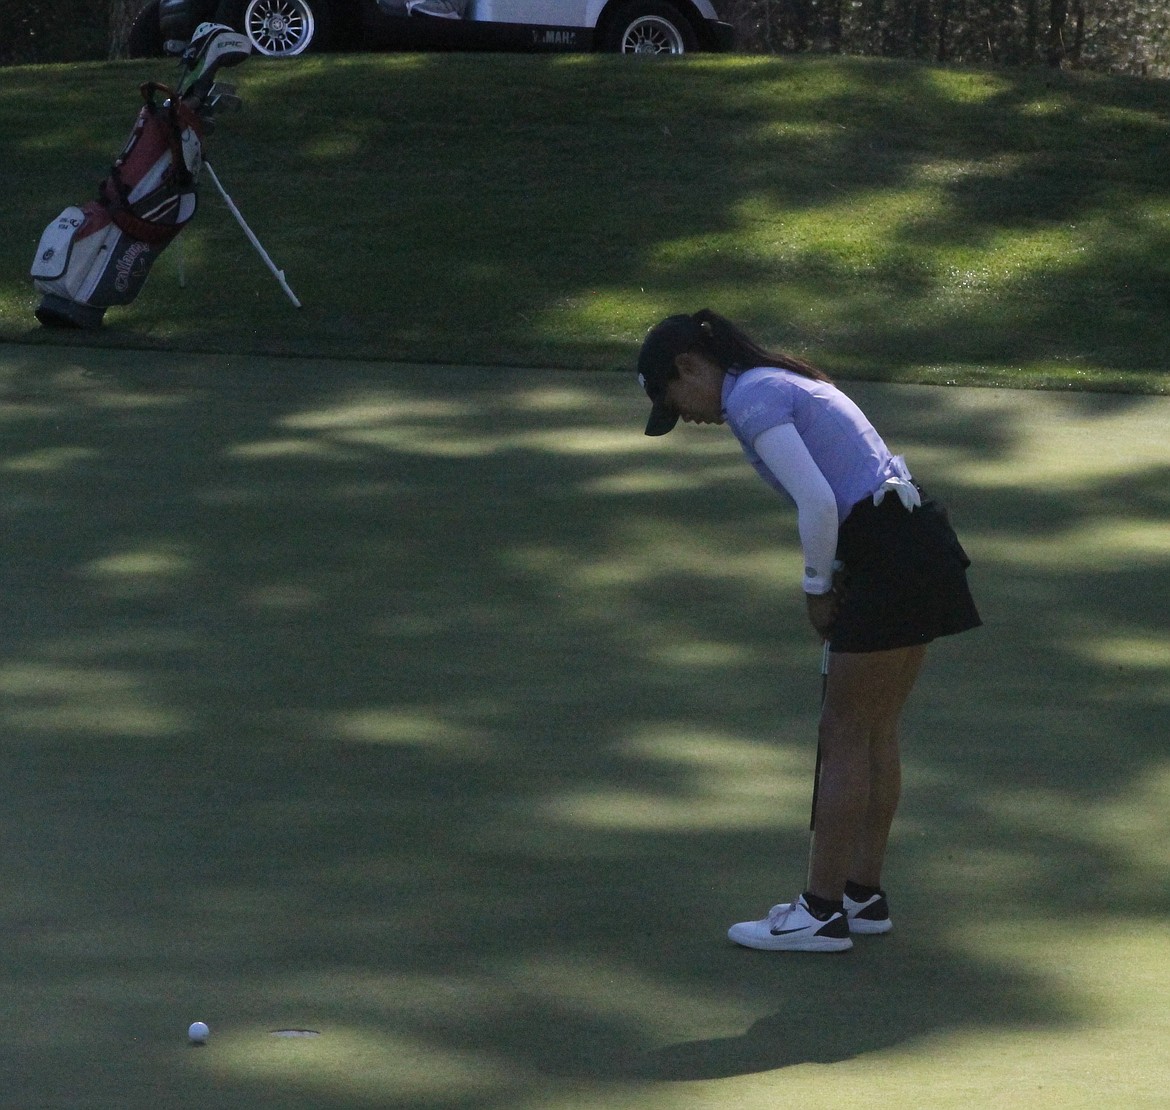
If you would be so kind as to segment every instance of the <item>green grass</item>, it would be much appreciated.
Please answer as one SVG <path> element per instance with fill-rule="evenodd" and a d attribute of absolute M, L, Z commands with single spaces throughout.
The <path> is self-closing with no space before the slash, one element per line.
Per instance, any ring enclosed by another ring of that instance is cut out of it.
<path fill-rule="evenodd" d="M 1170 700 L 1170 398 L 852 384 L 851 391 L 930 488 L 944 492 L 968 549 L 985 628 L 936 646 L 905 718 L 905 792 L 886 876 L 897 910 L 896 930 L 839 958 L 766 956 L 729 946 L 726 925 L 796 892 L 805 872 L 820 655 L 800 605 L 795 523 L 744 463 L 733 436 L 689 427 L 656 441 L 639 434 L 645 399 L 605 375 L 396 366 L 328 360 L 0 346 L 5 600 L 0 673 L 1 890 L 0 1067 L 4 1106 L 132 1110 L 191 1106 L 320 1110 L 770 1110 L 779 1103 L 914 1108 L 1099 1107 L 1103 1089 L 1127 1107 L 1163 1107 L 1170 1082 L 1166 857 L 1170 800 L 1165 728 Z M 184 1031 L 198 1017 L 213 1028 L 208 1048 L 189 1050 Z M 316 1042 L 273 1040 L 271 1029 L 318 1028 Z"/>
<path fill-rule="evenodd" d="M 1170 87 L 1165 83 L 1036 72 L 953 70 L 867 59 L 694 58 L 656 66 L 613 57 L 386 56 L 250 62 L 233 73 L 246 104 L 208 140 L 208 157 L 306 306 L 299 313 L 285 300 L 207 183 L 200 215 L 184 237 L 188 285 L 180 290 L 177 247 L 164 256 L 136 305 L 110 313 L 98 345 L 592 369 L 629 361 L 646 326 L 667 312 L 712 305 L 743 321 L 769 341 L 812 356 L 843 377 L 1164 392 L 1170 363 L 1170 176 Z M 30 315 L 35 299 L 25 275 L 39 232 L 62 207 L 85 199 L 128 133 L 139 80 L 168 75 L 168 65 L 137 63 L 0 70 L 0 146 L 7 198 L 0 214 L 0 338 L 32 343 L 62 340 L 42 333 Z"/>
<path fill-rule="evenodd" d="M 211 138 L 209 156 L 307 306 L 292 310 L 211 191 L 187 236 L 186 291 L 172 250 L 138 302 L 91 336 L 48 334 L 33 325 L 26 267 L 39 232 L 61 206 L 85 198 L 126 135 L 146 63 L 0 71 L 0 340 L 0 416 L 5 426 L 2 696 L 5 860 L 0 1060 L 5 1105 L 157 1110 L 161 1106 L 438 1110 L 762 1110 L 782 1103 L 928 1107 L 1097 1106 L 1105 1089 L 1130 1106 L 1162 1106 L 1168 1084 L 1165 712 L 1170 700 L 1167 400 L 857 384 L 850 389 L 928 486 L 945 492 L 970 553 L 985 629 L 937 647 L 905 721 L 906 787 L 886 878 L 897 896 L 898 929 L 839 960 L 773 960 L 723 944 L 725 925 L 794 892 L 804 873 L 819 656 L 800 613 L 796 532 L 725 435 L 684 428 L 663 443 L 639 435 L 645 399 L 608 377 L 499 367 L 595 368 L 630 359 L 645 325 L 664 312 L 710 302 L 846 376 L 1162 392 L 1166 376 L 1167 88 L 1157 83 L 935 69 L 870 61 L 703 59 L 650 67 L 615 59 L 354 57 L 244 67 L 237 74 L 247 105 Z M 197 1017 L 213 1026 L 207 1049 L 187 1049 L 184 1029 Z M 320 1028 L 318 1041 L 274 1041 L 271 1029 Z M 411 368 L 376 358 L 471 364 Z"/>

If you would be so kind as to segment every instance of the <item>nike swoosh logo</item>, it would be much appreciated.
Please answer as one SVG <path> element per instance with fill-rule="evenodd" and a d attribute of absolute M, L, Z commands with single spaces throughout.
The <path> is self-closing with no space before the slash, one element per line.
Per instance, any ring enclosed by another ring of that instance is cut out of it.
<path fill-rule="evenodd" d="M 811 926 L 802 926 L 788 929 L 783 929 L 771 928 L 770 933 L 775 936 L 788 935 L 797 932 L 805 931 Z M 835 918 L 830 918 L 828 921 L 818 922 L 819 927 L 816 932 L 820 933 L 820 929 L 832 922 Z"/>

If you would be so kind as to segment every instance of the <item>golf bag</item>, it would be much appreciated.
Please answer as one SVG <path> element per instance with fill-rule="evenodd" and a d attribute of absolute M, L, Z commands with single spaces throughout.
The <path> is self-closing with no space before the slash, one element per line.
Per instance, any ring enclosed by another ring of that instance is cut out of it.
<path fill-rule="evenodd" d="M 240 106 L 232 88 L 212 83 L 216 69 L 244 61 L 251 49 L 247 38 L 220 24 L 201 24 L 181 57 L 181 79 L 176 90 L 151 81 L 139 87 L 144 102 L 127 143 L 92 201 L 65 209 L 42 234 L 31 270 L 35 289 L 43 296 L 34 313 L 42 325 L 87 328 L 99 327 L 108 306 L 129 304 L 138 296 L 155 260 L 195 215 L 204 135 L 212 129 L 214 113 Z"/>

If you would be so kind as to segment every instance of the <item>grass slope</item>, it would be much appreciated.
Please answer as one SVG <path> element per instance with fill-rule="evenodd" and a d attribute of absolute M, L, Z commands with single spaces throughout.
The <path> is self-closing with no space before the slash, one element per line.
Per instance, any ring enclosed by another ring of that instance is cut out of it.
<path fill-rule="evenodd" d="M 208 157 L 306 306 L 292 309 L 207 183 L 200 216 L 184 236 L 187 288 L 180 288 L 178 248 L 165 255 L 136 305 L 110 313 L 98 345 L 596 369 L 629 360 L 645 327 L 664 313 L 711 304 L 744 321 L 772 341 L 814 356 L 843 377 L 1164 390 L 1170 350 L 1170 184 L 1165 173 L 1170 123 L 1170 85 L 1046 73 L 951 70 L 865 59 L 696 58 L 646 65 L 615 57 L 355 56 L 267 63 L 258 59 L 233 72 L 246 105 L 207 142 Z M 0 70 L 0 155 L 7 199 L 0 216 L 0 339 L 58 343 L 34 324 L 27 268 L 42 227 L 66 204 L 84 201 L 130 129 L 140 79 L 169 76 L 169 63 L 141 62 Z"/>

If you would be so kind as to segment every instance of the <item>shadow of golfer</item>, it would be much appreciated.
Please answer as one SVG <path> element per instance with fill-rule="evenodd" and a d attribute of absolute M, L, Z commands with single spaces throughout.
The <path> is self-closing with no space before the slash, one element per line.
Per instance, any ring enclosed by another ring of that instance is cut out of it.
<path fill-rule="evenodd" d="M 971 956 L 937 948 L 915 949 L 892 938 L 868 941 L 864 951 L 828 957 L 811 957 L 767 954 L 744 953 L 744 958 L 760 968 L 758 984 L 775 975 L 778 996 L 783 995 L 783 1005 L 736 1035 L 678 1042 L 626 1058 L 626 1076 L 649 1081 L 691 1081 L 719 1079 L 770 1071 L 806 1063 L 831 1064 L 962 1028 L 1002 1029 L 1024 1025 L 1033 1028 L 1068 1024 L 1072 1019 L 1068 1008 L 1044 981 L 1005 968 L 972 961 Z"/>

